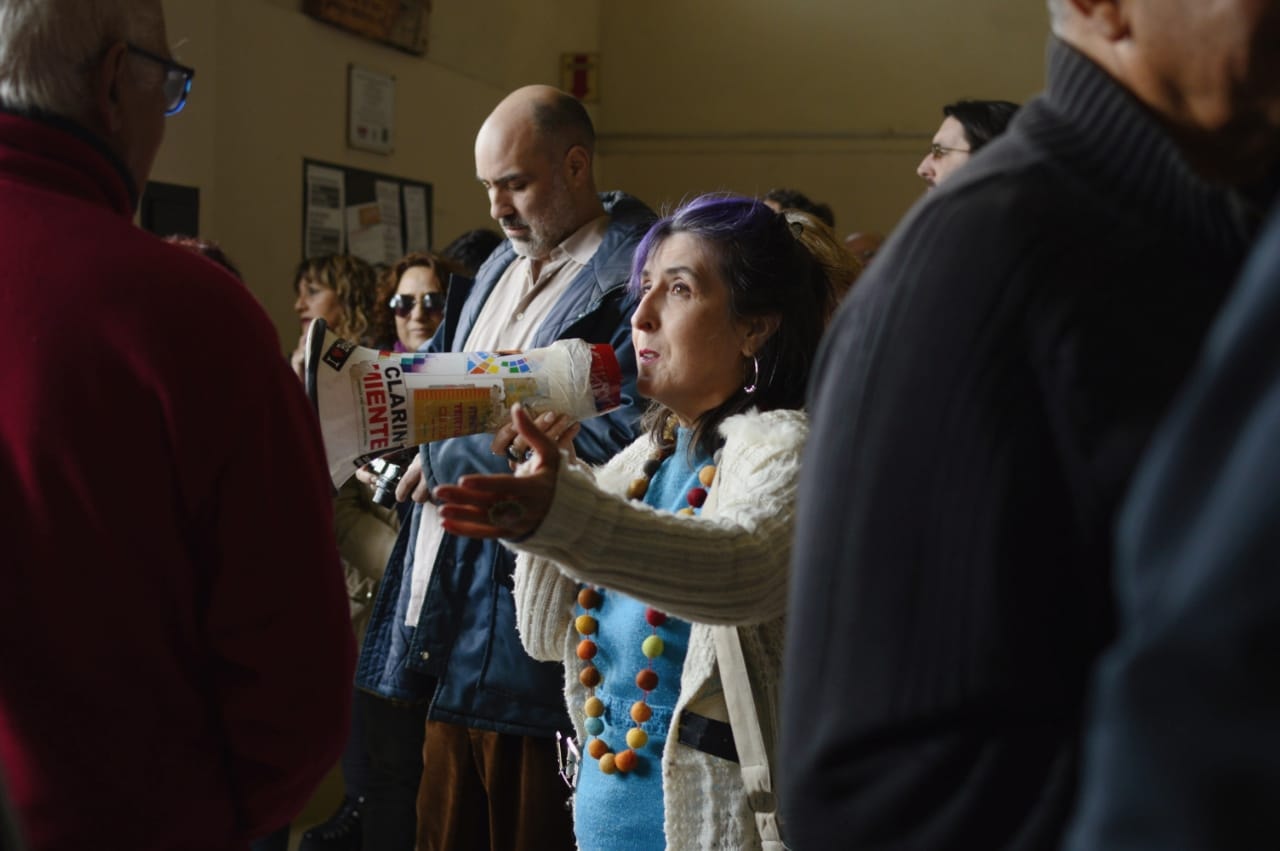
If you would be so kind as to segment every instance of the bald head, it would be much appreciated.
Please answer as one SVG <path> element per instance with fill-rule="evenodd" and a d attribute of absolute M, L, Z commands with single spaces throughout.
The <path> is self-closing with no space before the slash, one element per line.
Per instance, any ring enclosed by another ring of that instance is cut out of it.
<path fill-rule="evenodd" d="M 531 85 L 516 90 L 501 101 L 486 120 L 480 132 L 519 133 L 531 136 L 552 156 L 562 153 L 575 146 L 583 147 L 589 156 L 593 156 L 595 139 L 594 127 L 585 109 L 579 101 L 561 90 L 545 85 Z"/>
<path fill-rule="evenodd" d="M 594 128 L 585 110 L 576 99 L 553 87 L 538 85 L 520 88 L 503 99 L 485 120 L 475 139 L 477 178 L 489 194 L 491 213 L 519 252 L 536 259 L 546 258 L 553 248 L 583 225 L 604 213 L 596 193 L 593 174 Z"/>

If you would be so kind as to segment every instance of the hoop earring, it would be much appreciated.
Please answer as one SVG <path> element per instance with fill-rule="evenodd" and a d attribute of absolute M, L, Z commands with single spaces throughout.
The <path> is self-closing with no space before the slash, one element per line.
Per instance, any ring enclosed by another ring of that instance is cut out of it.
<path fill-rule="evenodd" d="M 749 395 L 754 393 L 757 388 L 759 380 L 759 366 L 758 357 L 753 356 L 752 359 L 754 370 L 754 375 L 750 384 L 743 387 L 743 392 Z"/>

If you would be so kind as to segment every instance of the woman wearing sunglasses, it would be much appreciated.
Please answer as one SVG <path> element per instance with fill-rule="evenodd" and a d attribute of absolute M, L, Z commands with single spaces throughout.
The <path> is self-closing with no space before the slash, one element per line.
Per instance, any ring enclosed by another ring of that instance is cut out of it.
<path fill-rule="evenodd" d="M 425 252 L 413 252 L 401 259 L 392 269 L 392 280 L 396 281 L 394 294 L 390 297 L 388 305 L 394 315 L 397 342 L 396 351 L 416 351 L 432 337 L 443 318 L 445 297 L 449 275 L 462 272 L 450 260 Z"/>

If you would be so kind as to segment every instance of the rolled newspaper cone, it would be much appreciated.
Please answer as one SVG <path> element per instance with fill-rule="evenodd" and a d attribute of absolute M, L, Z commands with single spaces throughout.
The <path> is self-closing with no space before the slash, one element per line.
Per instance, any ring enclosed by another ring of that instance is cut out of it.
<path fill-rule="evenodd" d="M 509 420 L 511 405 L 520 401 L 534 416 L 548 410 L 583 420 L 617 409 L 621 403 L 621 373 L 612 346 L 575 339 L 557 341 L 550 346 L 521 352 L 405 353 L 380 352 L 337 337 L 319 318 L 311 323 L 306 344 L 305 380 L 307 392 L 319 414 L 331 479 L 337 488 L 360 467 L 372 459 L 403 448 L 442 439 L 495 431 Z"/>

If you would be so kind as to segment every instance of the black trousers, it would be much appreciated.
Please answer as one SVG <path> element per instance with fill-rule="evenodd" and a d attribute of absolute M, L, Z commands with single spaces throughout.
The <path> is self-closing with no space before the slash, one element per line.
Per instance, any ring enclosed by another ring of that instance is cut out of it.
<path fill-rule="evenodd" d="M 417 834 L 416 801 L 423 768 L 422 757 L 428 704 L 408 705 L 398 703 L 358 690 L 355 699 L 362 717 L 364 741 L 368 762 L 364 793 L 366 800 L 362 812 L 363 840 L 362 851 L 413 851 Z"/>

